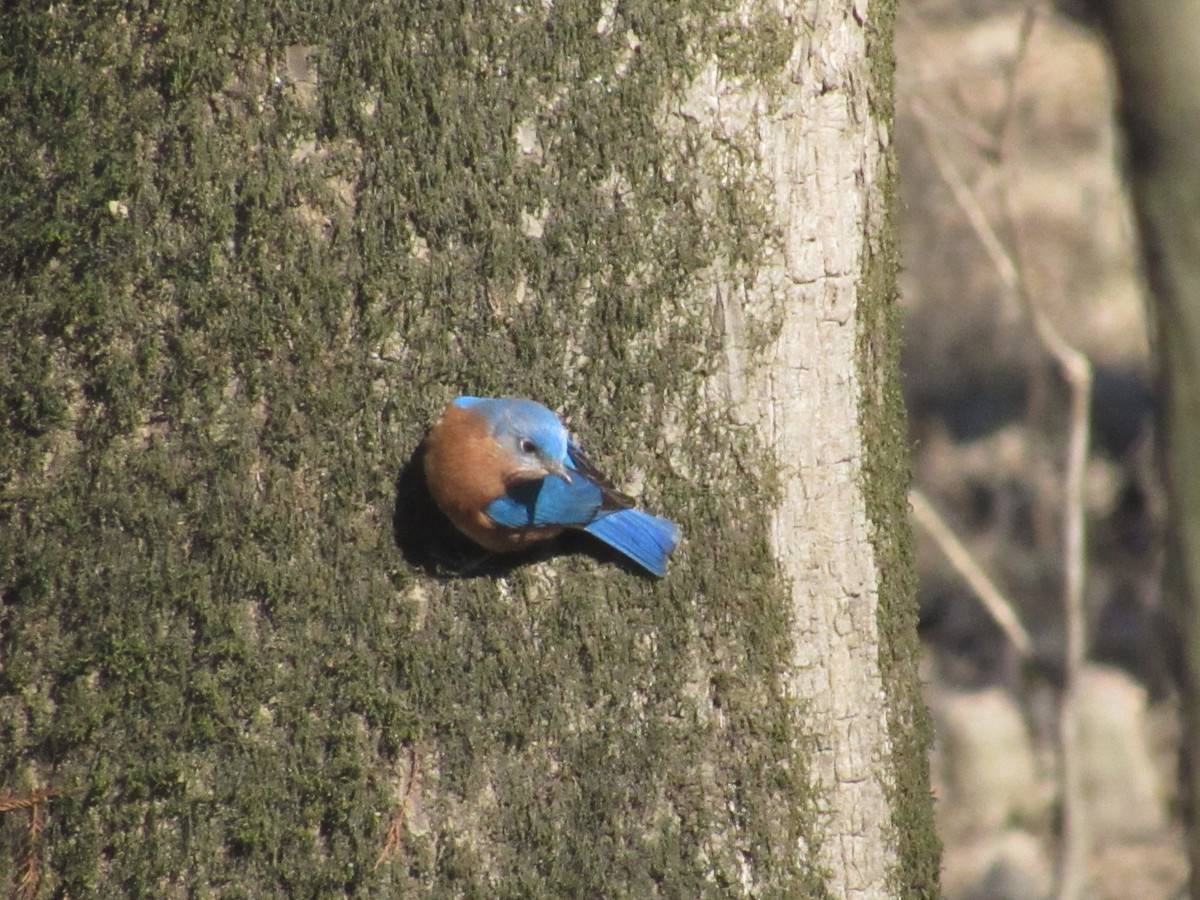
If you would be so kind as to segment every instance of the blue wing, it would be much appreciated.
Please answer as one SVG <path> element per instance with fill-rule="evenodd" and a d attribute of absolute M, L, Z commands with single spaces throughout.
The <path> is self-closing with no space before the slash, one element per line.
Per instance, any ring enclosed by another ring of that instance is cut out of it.
<path fill-rule="evenodd" d="M 592 463 L 576 444 L 568 443 L 568 456 L 571 467 L 601 490 L 601 506 L 590 523 L 584 526 L 586 531 L 625 555 L 659 578 L 665 576 L 668 558 L 680 540 L 680 532 L 675 523 L 632 508 L 633 500 L 617 490 L 610 480 Z"/>
<path fill-rule="evenodd" d="M 595 521 L 585 527 L 586 531 L 613 547 L 659 578 L 666 575 L 668 558 L 680 539 L 679 529 L 673 522 L 630 508 L 601 514 Z"/>
<path fill-rule="evenodd" d="M 507 494 L 493 501 L 485 509 L 486 514 L 499 525 L 511 528 L 522 528 L 553 525 L 584 527 L 592 521 L 602 505 L 603 493 L 600 487 L 581 476 L 574 477 L 570 483 L 557 476 L 550 476 L 540 480 L 524 482 L 512 487 Z"/>
<path fill-rule="evenodd" d="M 617 491 L 574 444 L 569 444 L 567 463 L 572 476 L 570 482 L 556 475 L 514 485 L 507 494 L 491 502 L 485 509 L 486 514 L 500 526 L 518 529 L 541 526 L 569 526 L 581 528 L 628 557 L 654 575 L 661 577 L 666 575 L 668 558 L 680 540 L 680 532 L 675 523 L 632 508 L 630 499 Z"/>

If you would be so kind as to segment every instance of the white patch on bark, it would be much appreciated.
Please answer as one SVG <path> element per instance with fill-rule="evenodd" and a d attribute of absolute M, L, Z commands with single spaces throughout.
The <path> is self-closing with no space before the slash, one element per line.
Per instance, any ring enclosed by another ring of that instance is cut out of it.
<path fill-rule="evenodd" d="M 888 139 L 884 126 L 874 120 L 866 92 L 872 78 L 866 52 L 865 9 L 811 0 L 798 6 L 746 6 L 741 21 L 776 18 L 795 35 L 791 59 L 770 90 L 750 79 L 723 75 L 714 63 L 695 79 L 671 126 L 705 137 L 706 169 L 713 191 L 737 178 L 761 201 L 775 233 L 764 234 L 766 260 L 749 286 L 734 273 L 716 273 L 717 320 L 725 329 L 727 371 L 720 386 L 737 422 L 756 429 L 761 443 L 776 452 L 782 492 L 771 525 L 772 547 L 791 588 L 795 653 L 788 682 L 815 740 L 811 759 L 821 795 L 823 844 L 817 861 L 829 871 L 834 897 L 883 897 L 895 858 L 885 780 L 891 769 L 877 624 L 878 576 L 865 501 L 857 348 L 859 287 L 868 235 L 881 227 L 884 197 L 874 180 Z M 780 324 L 767 338 L 751 338 L 747 330 L 766 321 Z"/>

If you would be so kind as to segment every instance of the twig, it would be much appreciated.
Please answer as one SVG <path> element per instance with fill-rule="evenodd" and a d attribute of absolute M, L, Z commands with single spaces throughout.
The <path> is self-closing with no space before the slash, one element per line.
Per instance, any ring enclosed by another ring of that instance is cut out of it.
<path fill-rule="evenodd" d="M 1017 296 L 1021 293 L 1021 278 L 1013 258 L 997 234 L 974 192 L 967 184 L 937 137 L 933 116 L 921 101 L 914 101 L 912 105 L 913 114 L 922 129 L 929 154 L 943 180 L 949 188 L 988 256 L 1006 289 Z"/>
<path fill-rule="evenodd" d="M 1070 418 L 1064 492 L 1063 552 L 1064 556 L 1064 685 L 1060 709 L 1059 735 L 1062 779 L 1063 817 L 1058 893 L 1059 900 L 1075 900 L 1084 894 L 1090 838 L 1080 770 L 1078 690 L 1087 651 L 1086 614 L 1084 599 L 1086 568 L 1086 526 L 1085 481 L 1091 434 L 1091 402 L 1093 371 L 1089 358 L 1069 343 L 1039 306 L 1034 303 L 1022 278 L 1018 294 L 1041 343 L 1054 358 L 1070 391 Z M 1015 253 L 1020 261 L 1022 246 L 1009 184 L 1015 177 L 1011 172 L 1004 182 L 1003 196 L 1005 213 L 1013 227 Z M 1001 152 L 1001 164 L 1007 168 L 1008 153 Z"/>
<path fill-rule="evenodd" d="M 1086 525 L 1085 480 L 1091 433 L 1091 401 L 1094 371 L 1088 357 L 1069 343 L 1029 292 L 1027 279 L 1018 280 L 1018 295 L 1041 343 L 1055 360 L 1070 390 L 1070 419 L 1064 493 L 1063 551 L 1064 555 L 1064 686 L 1060 708 L 1059 734 L 1062 780 L 1063 820 L 1057 896 L 1061 900 L 1075 900 L 1084 894 L 1090 837 L 1082 786 L 1078 696 L 1081 674 L 1087 654 L 1086 612 L 1084 602 L 1086 567 Z M 1017 270 L 1023 273 L 1023 246 L 1011 188 L 1017 177 L 1008 148 L 1012 121 L 1006 121 L 1000 143 L 999 164 L 1005 177 L 1001 179 L 1004 213 L 1009 224 Z M 1019 56 L 1013 68 L 1014 83 L 1036 21 L 1036 8 L 1030 5 L 1023 18 Z"/>
<path fill-rule="evenodd" d="M 20 879 L 14 892 L 15 900 L 31 900 L 36 896 L 41 882 L 42 872 L 41 843 L 42 822 L 41 803 L 34 803 L 30 808 L 30 820 L 27 833 L 27 849 Z"/>
<path fill-rule="evenodd" d="M 1087 650 L 1084 601 L 1086 529 L 1084 483 L 1090 440 L 1090 401 L 1092 389 L 1092 366 L 1086 355 L 1071 346 L 1031 295 L 1023 271 L 1021 247 L 1009 183 L 1015 178 L 1008 149 L 1010 126 L 1005 121 L 997 162 L 1005 176 L 1001 181 L 1004 212 L 1014 236 L 1013 252 L 1007 250 L 978 201 L 936 138 L 929 112 L 916 103 L 913 112 L 922 127 L 932 159 L 992 261 L 1004 285 L 1018 297 L 1040 343 L 1055 360 L 1070 390 L 1070 419 L 1064 493 L 1063 549 L 1064 559 L 1064 687 L 1060 709 L 1059 733 L 1062 774 L 1063 827 L 1058 890 L 1059 900 L 1073 900 L 1081 896 L 1086 878 L 1086 859 L 1089 845 L 1088 826 L 1083 802 L 1078 746 L 1078 685 Z M 1022 22 L 1018 54 L 1011 76 L 1014 83 L 1036 19 L 1036 9 L 1030 6 Z"/>
<path fill-rule="evenodd" d="M 1037 0 L 1033 0 L 1024 10 L 1019 28 L 1017 43 L 1006 81 L 1006 93 L 1002 113 L 998 121 L 998 127 L 994 138 L 994 142 L 998 155 L 1002 153 L 1013 124 L 1016 119 L 1015 114 L 1017 107 L 1017 75 L 1027 55 L 1028 48 L 1041 5 Z"/>
<path fill-rule="evenodd" d="M 406 786 L 399 805 L 389 825 L 385 840 L 374 866 L 376 870 L 393 855 L 402 845 L 404 829 L 414 801 L 414 788 L 420 776 L 420 762 L 415 746 L 409 749 L 409 769 Z"/>
<path fill-rule="evenodd" d="M 0 798 L 0 813 L 23 809 L 31 809 L 45 801 L 60 795 L 65 792 L 58 788 L 41 788 L 22 794 L 10 794 Z"/>
<path fill-rule="evenodd" d="M 21 875 L 13 891 L 13 897 L 22 900 L 36 896 L 42 877 L 41 835 L 43 828 L 41 804 L 66 792 L 62 789 L 50 787 L 38 789 L 22 794 L 10 794 L 0 798 L 0 814 L 18 810 L 29 810 L 30 817 L 27 833 L 27 847 L 21 871 Z"/>
<path fill-rule="evenodd" d="M 979 565 L 969 551 L 958 539 L 940 514 L 919 489 L 914 488 L 908 493 L 915 521 L 930 535 L 954 568 L 975 593 L 983 606 L 1023 658 L 1029 658 L 1032 651 L 1031 639 L 1012 605 Z"/>

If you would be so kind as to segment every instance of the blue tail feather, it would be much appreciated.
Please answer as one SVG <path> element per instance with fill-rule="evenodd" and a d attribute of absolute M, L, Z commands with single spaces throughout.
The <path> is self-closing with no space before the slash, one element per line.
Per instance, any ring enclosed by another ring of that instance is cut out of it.
<path fill-rule="evenodd" d="M 662 577 L 666 574 L 668 557 L 680 540 L 680 532 L 675 523 L 634 509 L 623 509 L 603 515 L 586 526 L 585 530 L 622 553 L 656 576 Z"/>

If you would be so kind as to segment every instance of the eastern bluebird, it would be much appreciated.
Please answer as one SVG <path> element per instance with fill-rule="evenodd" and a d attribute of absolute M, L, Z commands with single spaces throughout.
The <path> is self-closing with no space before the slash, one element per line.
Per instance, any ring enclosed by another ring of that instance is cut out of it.
<path fill-rule="evenodd" d="M 582 529 L 600 539 L 658 577 L 665 576 L 668 557 L 681 537 L 675 523 L 634 509 L 632 500 L 615 489 L 569 438 L 567 431 L 553 412 L 537 402 L 521 399 L 490 399 L 466 396 L 453 400 L 427 438 L 423 465 L 431 498 L 459 531 L 486 549 L 499 552 L 519 550 L 532 543 L 557 536 L 566 528 Z"/>

